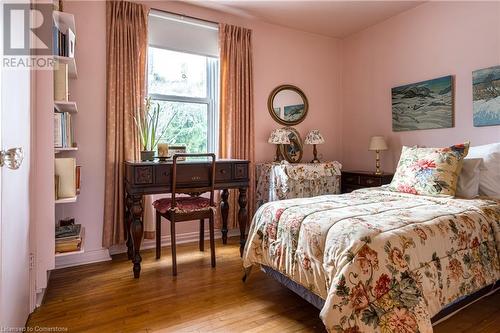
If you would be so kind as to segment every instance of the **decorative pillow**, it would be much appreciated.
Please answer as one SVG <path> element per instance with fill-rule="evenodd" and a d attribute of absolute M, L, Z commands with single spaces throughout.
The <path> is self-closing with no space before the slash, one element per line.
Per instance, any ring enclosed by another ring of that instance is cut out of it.
<path fill-rule="evenodd" d="M 500 143 L 493 143 L 493 144 L 471 147 L 470 150 L 469 157 L 476 158 L 482 158 L 484 168 L 481 169 L 480 174 L 479 194 L 493 198 L 500 199 Z"/>
<path fill-rule="evenodd" d="M 462 168 L 460 173 L 458 179 L 456 194 L 457 197 L 466 198 L 468 199 L 477 197 L 479 195 L 479 191 L 480 177 L 481 167 L 483 160 L 479 158 L 465 158 L 463 162 Z"/>
<path fill-rule="evenodd" d="M 444 148 L 421 148 L 404 146 L 402 152 L 395 175 L 389 187 L 393 191 L 434 196 L 445 195 L 454 196 L 456 191 L 458 176 L 461 170 L 463 160 L 467 154 L 469 147 L 469 142 Z"/>

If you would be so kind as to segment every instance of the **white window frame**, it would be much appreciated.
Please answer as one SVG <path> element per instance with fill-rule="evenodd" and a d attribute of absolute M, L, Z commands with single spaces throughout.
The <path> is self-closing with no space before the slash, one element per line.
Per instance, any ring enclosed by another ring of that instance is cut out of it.
<path fill-rule="evenodd" d="M 153 100 L 169 102 L 177 102 L 201 104 L 207 105 L 207 152 L 218 154 L 219 124 L 219 59 L 213 57 L 205 56 L 207 60 L 206 67 L 206 75 L 207 89 L 205 98 L 184 96 L 180 95 L 172 95 L 153 93 L 148 93 L 148 96 Z M 147 45 L 149 47 L 187 54 L 195 54 L 160 47 L 152 45 Z M 149 88 L 149 74 L 147 78 Z"/>

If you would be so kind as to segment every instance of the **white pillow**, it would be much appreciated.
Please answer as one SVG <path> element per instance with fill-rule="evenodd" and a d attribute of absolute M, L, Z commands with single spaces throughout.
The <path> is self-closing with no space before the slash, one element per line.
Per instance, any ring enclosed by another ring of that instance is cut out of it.
<path fill-rule="evenodd" d="M 500 142 L 486 145 L 474 147 L 470 147 L 467 158 L 482 158 L 484 167 L 480 172 L 480 177 L 479 194 L 482 195 L 494 198 L 500 198 Z"/>
<path fill-rule="evenodd" d="M 467 158 L 463 160 L 462 168 L 458 178 L 456 195 L 457 197 L 468 198 L 468 199 L 477 197 L 479 194 L 480 176 L 480 172 L 483 160 L 479 158 Z"/>

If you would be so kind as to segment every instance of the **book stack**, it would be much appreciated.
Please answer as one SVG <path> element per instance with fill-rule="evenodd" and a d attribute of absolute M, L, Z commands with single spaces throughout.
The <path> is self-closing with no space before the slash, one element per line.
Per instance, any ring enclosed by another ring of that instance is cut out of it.
<path fill-rule="evenodd" d="M 56 226 L 55 231 L 55 253 L 61 253 L 79 251 L 82 249 L 82 242 L 84 231 L 80 224 L 73 224 L 69 225 L 61 226 Z"/>
<path fill-rule="evenodd" d="M 69 94 L 68 73 L 68 65 L 64 63 L 57 62 L 54 72 L 54 101 L 68 101 Z"/>
<path fill-rule="evenodd" d="M 74 136 L 72 122 L 71 118 L 71 114 L 66 112 L 60 113 L 54 109 L 54 148 L 65 148 L 74 147 Z"/>
<path fill-rule="evenodd" d="M 81 167 L 76 165 L 76 158 L 55 158 L 55 200 L 74 197 L 80 193 L 81 175 Z"/>
<path fill-rule="evenodd" d="M 53 26 L 53 54 L 58 56 L 69 57 L 74 57 L 75 43 L 75 35 L 72 30 L 68 28 L 65 33 L 61 32 L 57 26 Z"/>

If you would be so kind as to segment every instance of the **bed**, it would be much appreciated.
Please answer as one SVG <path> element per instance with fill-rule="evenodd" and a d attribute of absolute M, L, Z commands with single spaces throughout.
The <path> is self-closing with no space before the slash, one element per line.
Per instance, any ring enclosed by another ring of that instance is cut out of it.
<path fill-rule="evenodd" d="M 320 196 L 311 198 L 293 199 L 267 203 L 257 211 L 250 229 L 243 257 L 247 273 L 253 265 L 261 265 L 267 273 L 279 280 L 316 306 L 321 309 L 320 316 L 327 329 L 332 332 L 432 332 L 431 319 L 446 308 L 470 295 L 487 292 L 500 278 L 499 252 L 500 244 L 500 200 L 460 199 L 446 197 L 417 195 L 391 191 L 386 187 L 359 190 L 349 194 Z"/>

